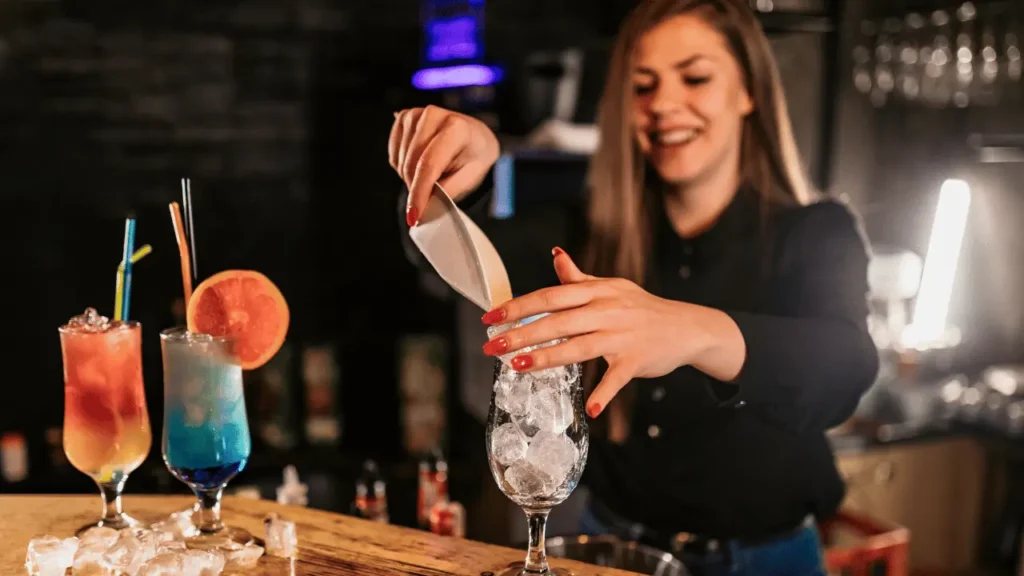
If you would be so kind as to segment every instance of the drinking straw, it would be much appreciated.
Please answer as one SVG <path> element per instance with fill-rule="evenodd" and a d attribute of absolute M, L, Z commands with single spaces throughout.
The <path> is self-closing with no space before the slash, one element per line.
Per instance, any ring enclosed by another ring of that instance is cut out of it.
<path fill-rule="evenodd" d="M 192 295 L 192 285 L 191 266 L 189 252 L 188 241 L 185 235 L 183 220 L 178 202 L 170 202 L 169 208 L 178 248 L 181 266 L 181 270 L 184 292 L 184 302 L 186 307 Z"/>
<path fill-rule="evenodd" d="M 125 264 L 122 260 L 118 265 L 116 277 L 116 286 L 114 312 L 114 320 L 122 320 L 122 313 Z M 134 252 L 130 260 L 131 264 L 134 264 L 152 252 L 152 245 L 146 244 Z"/>
<path fill-rule="evenodd" d="M 153 249 L 150 244 L 144 245 L 134 252 L 130 260 L 131 264 L 136 264 L 143 258 L 151 253 Z"/>
<path fill-rule="evenodd" d="M 182 187 L 184 218 L 184 224 L 187 243 L 191 250 L 190 254 L 191 258 L 191 268 L 193 281 L 198 281 L 198 274 L 196 252 L 196 246 L 193 216 L 193 203 L 191 193 L 190 179 L 182 178 Z"/>
<path fill-rule="evenodd" d="M 122 263 L 124 263 L 123 282 L 123 292 L 121 316 L 121 320 L 128 320 L 129 316 L 132 281 L 133 266 L 131 258 L 135 250 L 136 220 L 133 218 L 126 218 L 126 231 Z"/>
<path fill-rule="evenodd" d="M 115 299 L 113 310 L 113 318 L 116 322 L 122 319 L 123 288 L 124 274 L 124 265 L 122 261 L 117 268 L 116 278 Z"/>

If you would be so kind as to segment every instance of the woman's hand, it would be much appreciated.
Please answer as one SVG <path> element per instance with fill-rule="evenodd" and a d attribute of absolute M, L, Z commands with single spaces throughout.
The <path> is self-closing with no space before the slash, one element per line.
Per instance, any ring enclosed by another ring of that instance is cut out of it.
<path fill-rule="evenodd" d="M 434 106 L 402 110 L 395 114 L 395 120 L 389 138 L 389 162 L 410 189 L 406 220 L 409 226 L 415 225 L 426 206 L 435 183 L 439 183 L 453 200 L 458 200 L 476 188 L 482 181 L 498 157 L 499 147 L 497 138 L 487 126 L 475 118 Z"/>
<path fill-rule="evenodd" d="M 601 356 L 608 362 L 608 370 L 587 401 L 587 413 L 592 417 L 599 415 L 615 395 L 634 377 L 650 378 L 664 375 L 682 366 L 690 365 L 724 380 L 732 380 L 739 372 L 746 354 L 743 339 L 734 322 L 721 311 L 654 296 L 628 280 L 599 278 L 582 273 L 564 251 L 553 249 L 555 271 L 563 285 L 542 289 L 512 300 L 485 314 L 482 319 L 485 324 L 501 324 L 543 313 L 550 314 L 527 325 L 507 331 L 484 345 L 485 354 L 497 356 L 560 338 L 569 338 L 565 342 L 513 357 L 512 368 L 525 372 L 587 361 Z"/>

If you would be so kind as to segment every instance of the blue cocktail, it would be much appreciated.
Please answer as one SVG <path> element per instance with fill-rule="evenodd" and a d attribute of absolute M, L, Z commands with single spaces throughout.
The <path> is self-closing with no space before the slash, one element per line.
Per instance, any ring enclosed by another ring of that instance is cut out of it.
<path fill-rule="evenodd" d="M 251 453 L 251 443 L 243 391 L 242 370 L 232 340 L 191 333 L 178 328 L 161 332 L 163 358 L 165 399 L 164 403 L 163 458 L 172 474 L 191 488 L 199 499 L 197 526 L 202 533 L 243 543 L 251 540 L 251 535 L 243 530 L 225 527 L 220 519 L 220 500 L 226 484 L 245 467 Z"/>

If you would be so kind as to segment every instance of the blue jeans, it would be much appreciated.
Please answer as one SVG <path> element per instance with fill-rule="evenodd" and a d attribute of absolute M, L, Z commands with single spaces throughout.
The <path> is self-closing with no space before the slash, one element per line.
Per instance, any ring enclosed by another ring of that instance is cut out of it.
<path fill-rule="evenodd" d="M 788 537 L 759 546 L 743 546 L 735 541 L 729 541 L 721 552 L 697 555 L 676 554 L 692 576 L 825 576 L 824 558 L 818 533 L 814 526 L 808 526 Z M 635 540 L 639 534 L 621 530 L 611 530 L 587 508 L 580 519 L 580 533 L 593 535 L 610 533 L 628 540 Z"/>

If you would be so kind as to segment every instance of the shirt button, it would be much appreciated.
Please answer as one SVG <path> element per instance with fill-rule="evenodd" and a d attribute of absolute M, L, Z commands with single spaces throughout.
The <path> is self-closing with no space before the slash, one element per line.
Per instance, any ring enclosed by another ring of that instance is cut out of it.
<path fill-rule="evenodd" d="M 647 431 L 650 438 L 655 439 L 659 437 L 661 433 L 660 427 L 656 425 L 649 426 Z"/>
<path fill-rule="evenodd" d="M 693 251 L 693 247 L 691 245 L 687 244 L 688 245 L 684 245 L 683 250 L 684 254 L 688 255 L 692 255 Z"/>
<path fill-rule="evenodd" d="M 746 402 L 742 400 L 741 400 L 737 402 L 734 407 L 737 409 L 744 407 L 746 404 Z"/>
<path fill-rule="evenodd" d="M 688 279 L 691 274 L 691 270 L 689 266 L 680 266 L 679 271 L 678 271 L 680 278 L 684 279 Z"/>
<path fill-rule="evenodd" d="M 664 388 L 658 385 L 652 392 L 652 400 L 656 402 L 660 402 L 665 396 L 666 392 Z"/>

